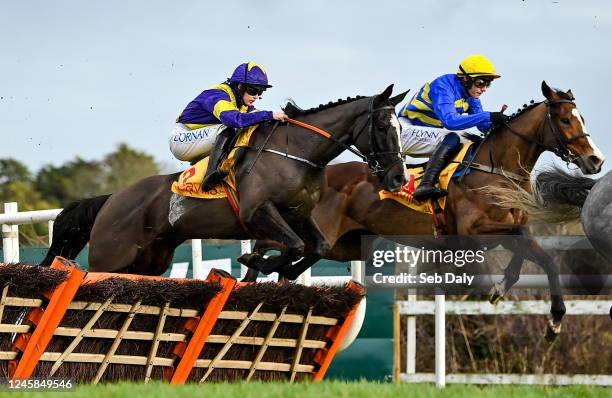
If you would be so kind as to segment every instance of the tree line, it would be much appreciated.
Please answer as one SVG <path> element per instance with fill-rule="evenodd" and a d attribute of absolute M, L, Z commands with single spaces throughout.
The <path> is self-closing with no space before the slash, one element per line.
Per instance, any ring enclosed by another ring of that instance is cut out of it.
<path fill-rule="evenodd" d="M 159 174 L 160 167 L 150 155 L 132 148 L 122 142 L 116 149 L 99 160 L 87 160 L 77 157 L 58 166 L 52 165 L 46 165 L 36 172 L 32 172 L 24 162 L 14 158 L 0 158 L 0 202 L 17 202 L 21 211 L 60 208 L 75 200 L 115 192 L 147 176 Z M 20 234 L 26 244 L 38 244 L 41 236 L 47 235 L 47 226 L 43 223 L 28 225 L 20 225 Z"/>

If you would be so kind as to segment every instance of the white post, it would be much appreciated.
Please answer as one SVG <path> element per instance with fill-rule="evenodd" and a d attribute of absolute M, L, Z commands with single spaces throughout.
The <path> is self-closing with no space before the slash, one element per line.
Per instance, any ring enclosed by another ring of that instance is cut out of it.
<path fill-rule="evenodd" d="M 362 261 L 351 261 L 351 279 L 361 284 L 364 284 L 362 271 L 364 262 Z"/>
<path fill-rule="evenodd" d="M 416 371 L 416 316 L 407 316 L 406 341 L 406 371 L 407 375 L 414 375 Z M 407 301 L 410 302 L 417 302 L 417 289 L 408 289 L 407 294 L 408 292 Z M 417 271 L 416 265 L 409 267 L 408 272 L 411 275 L 416 275 Z"/>
<path fill-rule="evenodd" d="M 312 284 L 311 272 L 311 268 L 309 268 L 301 274 L 297 279 L 296 282 L 303 285 L 307 286 L 311 286 Z"/>
<path fill-rule="evenodd" d="M 435 297 L 435 370 L 436 386 L 439 388 L 445 388 L 445 348 L 446 344 L 445 331 L 445 294 L 436 294 Z"/>
<path fill-rule="evenodd" d="M 203 271 L 202 262 L 202 239 L 191 239 L 192 251 L 192 263 L 193 279 L 205 279 L 207 275 L 202 275 Z"/>
<path fill-rule="evenodd" d="M 54 220 L 50 220 L 49 222 L 48 220 L 48 242 L 49 246 L 51 246 L 53 238 L 53 234 Z"/>
<path fill-rule="evenodd" d="M 252 249 L 251 248 L 251 241 L 249 240 L 241 240 L 241 255 L 249 253 L 251 253 Z M 243 279 L 246 275 L 248 269 L 245 265 L 241 264 L 240 269 L 240 278 Z"/>
<path fill-rule="evenodd" d="M 407 316 L 406 343 L 406 352 L 407 356 L 406 369 L 406 373 L 409 375 L 414 375 L 416 372 L 416 316 Z M 416 293 L 416 289 L 408 289 L 407 302 L 416 302 L 417 298 Z"/>
<path fill-rule="evenodd" d="M 12 225 L 2 224 L 3 246 L 3 261 L 6 263 L 19 262 L 19 236 L 18 225 Z M 8 203 L 4 203 L 4 213 L 6 214 L 18 212 L 18 206 L 16 202 L 10 202 Z"/>

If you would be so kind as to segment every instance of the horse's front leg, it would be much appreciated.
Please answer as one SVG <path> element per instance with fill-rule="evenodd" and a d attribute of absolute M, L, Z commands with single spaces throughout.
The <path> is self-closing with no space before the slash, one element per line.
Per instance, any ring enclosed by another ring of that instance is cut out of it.
<path fill-rule="evenodd" d="M 325 236 L 312 216 L 310 216 L 304 226 L 304 231 L 308 239 L 304 257 L 294 264 L 287 262 L 278 272 L 280 278 L 285 278 L 291 280 L 295 280 L 304 272 L 311 267 L 322 258 L 330 251 L 330 246 Z"/>
<path fill-rule="evenodd" d="M 288 262 L 294 261 L 300 258 L 304 252 L 305 244 L 303 240 L 293 230 L 286 222 L 272 202 L 266 201 L 258 207 L 254 209 L 250 209 L 245 206 L 241 207 L 240 216 L 242 221 L 249 231 L 258 239 L 266 239 L 276 241 L 286 248 L 286 255 L 274 256 L 264 259 L 263 257 L 255 259 L 257 261 L 248 261 L 248 266 L 257 269 L 267 275 Z"/>
<path fill-rule="evenodd" d="M 281 243 L 268 239 L 256 239 L 253 249 L 250 253 L 246 253 L 240 256 L 237 260 L 240 263 L 244 265 L 248 268 L 246 275 L 242 280 L 244 282 L 255 282 L 259 274 L 260 269 L 264 266 L 264 257 L 268 251 L 274 250 L 279 251 L 282 255 L 287 256 L 287 250 Z"/>
<path fill-rule="evenodd" d="M 525 249 L 523 233 L 525 232 L 523 228 L 520 234 L 514 239 L 511 242 L 505 241 L 502 244 L 505 248 L 513 253 L 511 260 L 504 269 L 504 278 L 493 286 L 491 296 L 489 300 L 491 304 L 497 304 L 514 285 L 519 280 L 521 271 L 525 258 Z"/>
<path fill-rule="evenodd" d="M 504 283 L 506 292 L 518 279 L 524 258 L 535 263 L 539 266 L 546 272 L 549 284 L 551 301 L 551 318 L 548 323 L 548 327 L 545 336 L 548 341 L 553 341 L 560 332 L 562 319 L 565 314 L 566 310 L 562 295 L 558 268 L 549 254 L 545 252 L 533 238 L 526 233 L 524 227 L 521 225 L 506 223 L 487 222 L 479 225 L 474 229 L 470 231 L 473 234 L 492 234 L 523 235 L 520 239 L 520 250 L 514 254 L 509 265 L 504 273 Z"/>
<path fill-rule="evenodd" d="M 554 259 L 536 242 L 531 237 L 526 250 L 526 259 L 530 260 L 540 266 L 546 272 L 549 285 L 551 301 L 551 318 L 548 323 L 548 327 L 546 333 L 546 340 L 553 341 L 560 332 L 562 319 L 566 312 L 566 308 L 564 302 L 562 294 L 558 268 L 554 262 Z"/>
<path fill-rule="evenodd" d="M 523 263 L 525 258 L 525 254 L 521 248 L 514 248 L 513 255 L 508 265 L 504 269 L 504 276 L 502 281 L 495 283 L 492 289 L 491 295 L 489 299 L 490 303 L 496 305 L 503 299 L 506 294 L 519 279 Z"/>
<path fill-rule="evenodd" d="M 522 234 L 515 243 L 514 254 L 509 265 L 504 272 L 504 280 L 506 291 L 518 281 L 522 264 L 524 259 L 529 260 L 533 262 L 543 269 L 546 273 L 549 285 L 551 302 L 551 314 L 545 336 L 548 341 L 552 342 L 560 332 L 562 319 L 566 312 L 566 308 L 564 302 L 560 283 L 559 270 L 552 257 L 523 229 Z"/>

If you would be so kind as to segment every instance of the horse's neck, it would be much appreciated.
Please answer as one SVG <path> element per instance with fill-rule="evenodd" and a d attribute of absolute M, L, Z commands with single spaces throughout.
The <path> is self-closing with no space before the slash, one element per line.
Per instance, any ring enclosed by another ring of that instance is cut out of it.
<path fill-rule="evenodd" d="M 540 139 L 538 136 L 543 125 L 546 114 L 546 106 L 543 102 L 511 122 L 510 127 L 516 134 L 512 132 L 508 127 L 503 127 L 501 131 L 497 132 L 489 139 L 480 156 L 488 165 L 492 157 L 495 166 L 516 174 L 522 175 L 529 174 L 543 151 L 541 147 L 534 143 Z M 517 134 L 519 134 L 526 138 L 521 138 Z"/>
<path fill-rule="evenodd" d="M 352 144 L 349 140 L 356 119 L 367 111 L 367 99 L 362 99 L 349 103 L 340 105 L 300 118 L 300 120 L 325 131 L 331 134 L 334 139 L 342 142 L 348 145 Z M 299 151 L 308 159 L 319 165 L 326 165 L 344 151 L 343 147 L 311 131 L 301 128 L 301 137 L 309 136 L 315 136 L 307 140 L 295 141 L 295 144 L 299 145 Z"/>

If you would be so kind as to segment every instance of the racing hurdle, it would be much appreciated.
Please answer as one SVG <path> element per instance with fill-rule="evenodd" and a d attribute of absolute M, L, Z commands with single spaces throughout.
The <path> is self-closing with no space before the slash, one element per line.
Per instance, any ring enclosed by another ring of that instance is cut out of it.
<path fill-rule="evenodd" d="M 322 380 L 335 355 L 355 338 L 363 320 L 360 315 L 365 289 L 353 281 L 344 286 L 311 286 L 269 283 L 240 283 L 223 271 L 213 270 L 205 280 L 181 279 L 133 275 L 84 272 L 74 262 L 58 257 L 49 268 L 15 264 L 0 264 L 0 377 L 19 379 L 32 377 L 65 378 L 84 383 L 165 380 L 175 385 L 189 382 L 263 380 Z M 19 324 L 18 318 L 25 313 L 25 320 Z"/>

